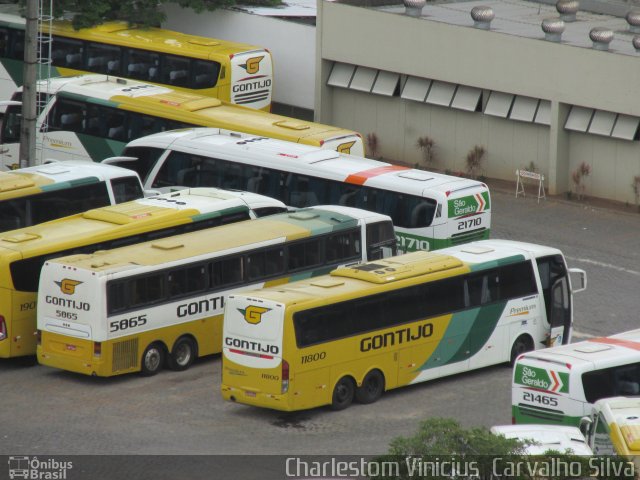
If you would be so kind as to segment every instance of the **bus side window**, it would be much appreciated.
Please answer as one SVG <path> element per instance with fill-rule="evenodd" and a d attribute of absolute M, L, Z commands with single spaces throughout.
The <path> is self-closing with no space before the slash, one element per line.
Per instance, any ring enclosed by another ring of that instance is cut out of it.
<path fill-rule="evenodd" d="M 9 52 L 9 41 L 10 43 L 9 34 L 9 30 L 6 28 L 0 28 L 0 57 L 7 57 Z"/>
<path fill-rule="evenodd" d="M 220 65 L 218 62 L 198 60 L 192 60 L 191 65 L 192 66 L 193 76 L 191 80 L 191 88 L 198 89 L 211 88 L 216 86 L 220 69 Z"/>
<path fill-rule="evenodd" d="M 111 74 L 115 74 L 119 73 L 120 57 L 120 47 L 105 45 L 97 43 L 89 43 L 87 46 L 87 50 L 86 61 L 84 67 L 87 71 L 96 73 Z"/>
<path fill-rule="evenodd" d="M 20 60 L 22 61 L 24 57 L 24 42 L 25 34 L 24 30 L 13 30 L 11 33 L 9 52 L 8 53 L 9 58 Z"/>
<path fill-rule="evenodd" d="M 82 60 L 83 48 L 82 42 L 80 41 L 54 36 L 53 40 L 51 57 L 53 65 L 68 68 L 82 68 L 83 64 Z"/>
<path fill-rule="evenodd" d="M 115 203 L 122 203 L 144 197 L 143 191 L 137 178 L 133 176 L 128 176 L 126 177 L 116 178 L 111 180 L 111 185 L 114 197 Z"/>

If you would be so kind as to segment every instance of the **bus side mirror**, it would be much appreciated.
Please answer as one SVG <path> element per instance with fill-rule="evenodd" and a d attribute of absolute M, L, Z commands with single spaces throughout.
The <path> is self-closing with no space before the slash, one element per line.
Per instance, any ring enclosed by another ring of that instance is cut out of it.
<path fill-rule="evenodd" d="M 593 424 L 593 420 L 588 416 L 586 416 L 581 418 L 579 424 L 579 428 L 580 430 L 587 439 L 589 438 L 591 430 Z"/>
<path fill-rule="evenodd" d="M 571 279 L 572 293 L 577 293 L 586 290 L 587 286 L 587 278 L 586 273 L 584 270 L 577 268 L 569 268 L 569 274 L 571 275 Z M 575 288 L 574 284 L 575 286 L 574 278 L 576 275 L 579 276 L 580 281 L 579 279 L 580 287 Z"/>

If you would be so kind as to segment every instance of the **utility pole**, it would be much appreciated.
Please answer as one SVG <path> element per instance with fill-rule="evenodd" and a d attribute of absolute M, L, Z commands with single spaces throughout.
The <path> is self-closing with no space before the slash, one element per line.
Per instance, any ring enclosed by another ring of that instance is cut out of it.
<path fill-rule="evenodd" d="M 24 60 L 23 75 L 24 81 L 23 85 L 22 108 L 21 139 L 19 157 L 20 168 L 35 165 L 36 155 L 35 150 L 37 107 L 37 48 L 39 5 L 39 0 L 27 0 Z"/>

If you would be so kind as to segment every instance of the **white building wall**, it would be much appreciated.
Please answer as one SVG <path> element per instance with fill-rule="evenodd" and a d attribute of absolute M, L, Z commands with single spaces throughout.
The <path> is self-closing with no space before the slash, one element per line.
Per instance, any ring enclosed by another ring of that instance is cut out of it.
<path fill-rule="evenodd" d="M 593 173 L 585 179 L 586 194 L 631 203 L 635 202 L 632 186 L 633 177 L 640 174 L 640 141 L 611 138 L 590 133 L 577 133 L 563 128 L 572 105 L 640 117 L 640 101 L 637 88 L 640 83 L 640 66 L 637 55 L 615 53 L 545 41 L 541 31 L 539 38 L 529 38 L 445 23 L 393 13 L 319 0 L 317 24 L 318 65 L 315 118 L 322 123 L 337 124 L 366 134 L 375 132 L 379 139 L 380 156 L 413 164 L 421 161 L 421 152 L 414 146 L 419 136 L 428 135 L 436 141 L 437 169 L 466 172 L 465 157 L 473 145 L 483 145 L 487 150 L 483 173 L 489 177 L 515 181 L 515 169 L 528 167 L 533 162 L 539 171 L 544 174 L 551 192 L 557 194 L 572 190 L 571 173 L 584 161 L 590 164 Z M 551 125 L 519 121 L 412 101 L 396 96 L 387 97 L 326 85 L 334 62 L 352 64 L 401 74 L 402 81 L 409 75 L 483 89 L 484 104 L 490 90 L 537 98 L 551 102 Z"/>
<path fill-rule="evenodd" d="M 190 9 L 184 9 L 174 4 L 164 4 L 162 7 L 168 17 L 161 27 L 186 33 L 252 44 L 269 49 L 272 55 L 274 64 L 274 102 L 312 110 L 314 106 L 314 86 L 316 69 L 315 62 L 315 26 L 301 24 L 270 17 L 255 15 L 244 12 L 222 9 L 197 13 Z"/>

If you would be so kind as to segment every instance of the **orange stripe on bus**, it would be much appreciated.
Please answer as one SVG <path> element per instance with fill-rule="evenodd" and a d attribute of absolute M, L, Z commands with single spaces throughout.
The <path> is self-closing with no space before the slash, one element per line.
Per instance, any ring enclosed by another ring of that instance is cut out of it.
<path fill-rule="evenodd" d="M 632 349 L 640 350 L 640 342 L 632 341 L 631 340 L 615 339 L 607 337 L 600 337 L 588 339 L 588 341 L 607 344 L 620 346 Z"/>
<path fill-rule="evenodd" d="M 358 185 L 362 185 L 369 179 L 386 173 L 403 170 L 407 170 L 410 168 L 408 167 L 393 165 L 388 165 L 390 166 L 379 167 L 371 169 L 358 172 L 350 175 L 346 178 L 345 182 Z"/>

